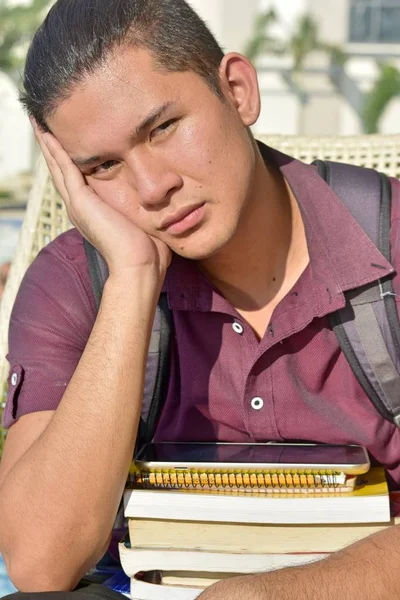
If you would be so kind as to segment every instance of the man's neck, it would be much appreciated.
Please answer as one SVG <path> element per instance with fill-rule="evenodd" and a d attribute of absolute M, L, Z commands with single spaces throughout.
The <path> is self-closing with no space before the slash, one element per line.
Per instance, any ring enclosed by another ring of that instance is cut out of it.
<path fill-rule="evenodd" d="M 232 304 L 253 326 L 259 336 L 265 329 L 274 308 L 294 285 L 309 262 L 305 232 L 299 207 L 289 187 L 278 170 L 272 166 L 265 166 L 260 156 L 256 167 L 254 193 L 246 211 L 242 217 L 234 238 L 216 255 L 201 262 L 200 267 L 211 281 Z M 252 315 L 259 325 L 254 327 Z"/>

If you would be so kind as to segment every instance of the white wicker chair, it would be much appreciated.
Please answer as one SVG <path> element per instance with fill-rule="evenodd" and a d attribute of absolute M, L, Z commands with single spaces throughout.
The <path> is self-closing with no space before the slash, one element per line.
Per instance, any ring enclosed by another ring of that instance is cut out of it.
<path fill-rule="evenodd" d="M 68 220 L 64 206 L 54 188 L 43 160 L 40 159 L 29 198 L 26 212 L 17 248 L 0 307 L 0 400 L 2 390 L 5 390 L 8 367 L 5 357 L 7 350 L 8 325 L 11 311 L 20 282 L 28 266 L 42 247 L 68 228 Z M 311 162 L 317 158 L 350 163 L 374 168 L 393 176 L 400 177 L 400 135 L 386 136 L 374 135 L 336 138 L 332 137 L 315 138 L 291 136 L 256 136 L 266 143 L 306 162 Z M 2 438 L 0 434 L 0 452 L 1 454 Z"/>

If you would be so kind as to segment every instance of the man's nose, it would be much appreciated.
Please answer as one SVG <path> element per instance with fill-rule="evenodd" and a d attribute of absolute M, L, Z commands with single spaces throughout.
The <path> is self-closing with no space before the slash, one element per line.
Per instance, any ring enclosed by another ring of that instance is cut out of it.
<path fill-rule="evenodd" d="M 139 202 L 144 206 L 153 206 L 164 203 L 171 195 L 175 191 L 179 190 L 182 186 L 182 180 L 178 173 L 169 166 L 167 162 L 157 157 L 151 156 L 145 156 L 139 157 L 136 155 L 130 166 L 134 176 L 135 185 L 139 198 Z"/>

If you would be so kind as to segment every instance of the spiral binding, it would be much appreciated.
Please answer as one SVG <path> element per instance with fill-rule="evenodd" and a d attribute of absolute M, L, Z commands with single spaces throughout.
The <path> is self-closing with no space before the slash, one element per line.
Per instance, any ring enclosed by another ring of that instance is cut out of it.
<path fill-rule="evenodd" d="M 342 473 L 299 473 L 229 472 L 210 472 L 168 471 L 137 471 L 129 474 L 128 485 L 133 488 L 152 489 L 190 489 L 199 490 L 230 489 L 234 490 L 247 489 L 253 491 L 263 489 L 280 489 L 284 490 L 293 489 L 311 489 L 334 488 L 345 485 L 346 476 Z"/>

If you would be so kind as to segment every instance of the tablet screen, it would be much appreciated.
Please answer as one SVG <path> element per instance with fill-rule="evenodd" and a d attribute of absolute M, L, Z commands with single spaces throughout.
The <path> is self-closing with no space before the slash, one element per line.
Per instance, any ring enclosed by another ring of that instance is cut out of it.
<path fill-rule="evenodd" d="M 238 444 L 176 443 L 154 443 L 146 446 L 137 458 L 140 461 L 148 462 L 195 463 L 259 463 L 263 464 L 267 463 L 282 464 L 286 463 L 303 465 L 308 464 L 320 465 L 329 464 L 351 465 L 358 464 L 364 464 L 368 459 L 364 449 L 359 446 L 286 444 Z"/>

